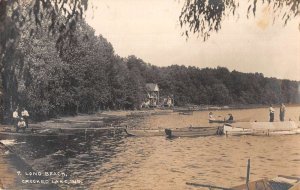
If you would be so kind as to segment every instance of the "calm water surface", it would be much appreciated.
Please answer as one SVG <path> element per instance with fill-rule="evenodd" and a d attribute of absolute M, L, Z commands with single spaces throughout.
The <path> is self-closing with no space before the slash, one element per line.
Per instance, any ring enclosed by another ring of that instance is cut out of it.
<path fill-rule="evenodd" d="M 228 187 L 241 184 L 245 182 L 247 160 L 251 158 L 251 172 L 250 179 L 254 180 L 266 177 L 272 178 L 278 175 L 285 175 L 300 176 L 300 135 L 292 135 L 290 136 L 277 136 L 265 137 L 259 136 L 219 137 L 180 138 L 169 140 L 163 137 L 131 138 L 117 136 L 105 137 L 90 136 L 86 138 L 82 136 L 67 140 L 57 139 L 18 139 L 19 144 L 14 145 L 15 150 L 19 152 L 37 170 L 41 171 L 46 170 L 63 171 L 69 174 L 69 178 L 75 178 L 84 181 L 81 186 L 62 185 L 63 187 L 74 188 L 107 189 L 193 189 L 194 187 L 186 185 L 186 182 L 190 182 Z M 137 125 L 142 128 L 170 128 L 185 127 L 189 125 L 198 126 L 209 126 L 207 120 L 208 112 L 196 112 L 192 115 L 179 115 L 175 112 L 168 115 L 158 115 L 148 116 Z M 264 109 L 214 111 L 215 116 L 225 117 L 230 111 L 237 121 L 268 121 L 268 109 Z M 300 107 L 287 107 L 286 119 L 299 120 Z M 278 107 L 275 120 L 279 120 Z"/>

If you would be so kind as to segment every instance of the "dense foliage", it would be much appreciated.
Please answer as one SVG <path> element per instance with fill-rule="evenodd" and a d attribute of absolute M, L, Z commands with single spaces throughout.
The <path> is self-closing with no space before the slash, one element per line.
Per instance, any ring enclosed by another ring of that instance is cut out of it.
<path fill-rule="evenodd" d="M 36 36 L 40 35 L 40 29 L 46 29 L 47 33 L 55 35 L 54 41 L 56 49 L 59 51 L 65 45 L 72 40 L 72 37 L 75 30 L 77 21 L 82 17 L 83 13 L 87 8 L 88 0 L 32 0 L 28 1 L 18 0 L 0 0 L 0 57 L 1 91 L 0 120 L 5 120 L 11 117 L 11 110 L 19 103 L 17 102 L 18 96 L 18 81 L 21 76 L 24 66 L 23 54 L 18 47 L 20 43 L 21 36 L 26 33 L 30 36 Z"/>
<path fill-rule="evenodd" d="M 89 113 L 104 109 L 137 109 L 146 96 L 145 83 L 157 83 L 160 88 L 160 96 L 165 97 L 170 96 L 174 98 L 175 105 L 198 104 L 213 104 L 217 105 L 240 104 L 264 104 L 285 102 L 286 103 L 299 103 L 299 82 L 266 78 L 261 74 L 247 74 L 234 71 L 230 72 L 225 68 L 204 68 L 188 67 L 175 65 L 167 67 L 159 67 L 151 65 L 134 56 L 122 58 L 115 54 L 112 46 L 103 36 L 95 36 L 93 29 L 81 20 L 82 13 L 87 5 L 87 0 L 72 0 L 62 1 L 36 0 L 26 4 L 18 0 L 10 1 L 0 1 L 0 58 L 1 80 L 0 84 L 1 98 L 1 115 L 5 118 L 11 118 L 11 112 L 18 106 L 23 106 L 27 108 L 34 119 L 45 119 L 59 115 L 83 113 Z M 218 27 L 219 23 L 218 17 L 212 16 L 212 23 L 209 18 L 204 19 Z M 207 7 L 212 14 L 214 7 Z M 226 6 L 231 6 L 230 0 Z M 187 23 L 192 21 L 182 21 Z"/>
<path fill-rule="evenodd" d="M 65 114 L 90 113 L 105 109 L 138 109 L 141 103 L 146 97 L 145 83 L 157 83 L 160 88 L 160 96 L 165 97 L 170 96 L 174 98 L 175 105 L 198 104 L 222 105 L 239 104 L 264 104 L 285 102 L 286 103 L 299 103 L 299 82 L 265 77 L 258 73 L 242 73 L 235 71 L 231 72 L 227 69 L 222 67 L 201 69 L 196 67 L 190 67 L 174 65 L 166 67 L 159 67 L 149 64 L 134 56 L 122 58 L 115 54 L 112 46 L 103 36 L 95 36 L 94 31 L 85 22 L 80 22 L 73 36 L 74 40 L 58 52 L 56 45 L 56 36 L 48 35 L 46 26 L 41 28 L 35 36 L 31 36 L 29 30 L 24 30 L 12 55 L 5 59 L 14 63 L 8 74 L 13 78 L 14 86 L 8 94 L 6 102 L 13 102 L 11 109 L 18 105 L 27 107 L 33 118 L 40 119 L 45 119 Z"/>

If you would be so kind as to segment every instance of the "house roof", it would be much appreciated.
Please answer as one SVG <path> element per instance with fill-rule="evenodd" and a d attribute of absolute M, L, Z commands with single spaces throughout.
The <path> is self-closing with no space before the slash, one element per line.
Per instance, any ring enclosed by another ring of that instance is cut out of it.
<path fill-rule="evenodd" d="M 159 91 L 159 88 L 157 84 L 153 83 L 147 83 L 146 85 L 146 89 L 149 91 Z"/>

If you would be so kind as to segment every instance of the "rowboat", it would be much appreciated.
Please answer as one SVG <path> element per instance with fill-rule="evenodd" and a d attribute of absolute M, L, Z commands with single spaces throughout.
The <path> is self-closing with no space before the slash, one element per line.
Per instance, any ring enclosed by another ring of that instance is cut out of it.
<path fill-rule="evenodd" d="M 124 128 L 125 133 L 129 136 L 142 137 L 159 136 L 165 136 L 165 133 L 163 129 L 130 129 L 126 128 L 125 130 Z"/>
<path fill-rule="evenodd" d="M 217 126 L 215 127 L 189 127 L 183 128 L 169 129 L 165 129 L 165 133 L 168 138 L 177 137 L 198 137 L 205 136 L 222 135 L 223 133 L 223 126 Z"/>
<path fill-rule="evenodd" d="M 73 134 L 65 133 L 40 133 L 24 132 L 9 132 L 1 131 L 0 134 L 1 139 L 13 139 L 19 137 L 68 137 L 73 136 Z"/>
<path fill-rule="evenodd" d="M 205 188 L 209 189 L 234 190 L 283 190 L 299 190 L 300 186 L 300 178 L 298 177 L 287 176 L 279 175 L 279 176 L 272 179 L 262 179 L 250 182 L 248 184 L 244 184 L 236 186 L 229 188 L 216 186 L 203 184 L 193 183 L 187 182 L 186 184 L 191 186 Z"/>
<path fill-rule="evenodd" d="M 237 123 L 229 124 L 228 123 L 224 124 L 224 134 L 229 135 L 281 135 L 286 135 L 299 134 L 300 132 L 299 124 L 293 121 L 287 121 L 283 122 L 241 122 Z"/>
<path fill-rule="evenodd" d="M 54 137 L 59 136 L 64 136 L 68 137 L 76 135 L 91 135 L 89 134 L 98 135 L 112 135 L 119 134 L 123 133 L 124 129 L 124 127 L 116 126 L 117 127 L 112 127 L 92 128 L 93 127 L 86 128 L 82 128 L 82 127 L 78 128 L 74 127 L 75 128 L 44 128 L 40 127 L 36 128 L 31 128 L 24 130 L 26 131 L 20 130 L 17 133 L 13 127 L 7 128 L 2 129 L 0 132 L 0 137 L 8 139 L 8 138 L 12 138 L 24 136 L 37 137 L 48 137 L 52 136 Z"/>
<path fill-rule="evenodd" d="M 249 184 L 247 185 L 245 184 L 237 186 L 230 188 L 232 190 L 245 190 L 243 189 L 256 190 L 258 189 L 263 190 L 294 190 L 299 189 L 300 185 L 300 178 L 298 177 L 287 176 L 279 175 L 279 176 L 269 180 L 270 179 L 262 179 L 247 183 Z"/>
<path fill-rule="evenodd" d="M 208 119 L 209 123 L 225 123 L 225 120 L 219 120 L 209 119 L 209 121 Z"/>
<path fill-rule="evenodd" d="M 224 120 L 226 119 L 222 120 L 210 119 L 208 119 L 209 123 L 232 123 L 236 122 L 232 120 Z"/>

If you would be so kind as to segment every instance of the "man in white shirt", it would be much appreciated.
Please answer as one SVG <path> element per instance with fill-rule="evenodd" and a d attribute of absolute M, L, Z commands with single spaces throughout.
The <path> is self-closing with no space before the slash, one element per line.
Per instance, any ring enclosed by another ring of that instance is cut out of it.
<path fill-rule="evenodd" d="M 19 116 L 18 111 L 18 107 L 13 113 L 13 123 L 16 129 L 16 131 L 17 133 L 19 129 L 18 126 Z"/>
<path fill-rule="evenodd" d="M 270 117 L 270 122 L 274 122 L 274 116 L 275 110 L 272 106 L 272 104 L 271 104 L 269 109 Z"/>
<path fill-rule="evenodd" d="M 24 107 L 23 110 L 21 113 L 22 119 L 23 117 L 26 124 L 26 128 L 30 127 L 28 125 L 29 112 L 28 114 L 28 112 Z"/>

